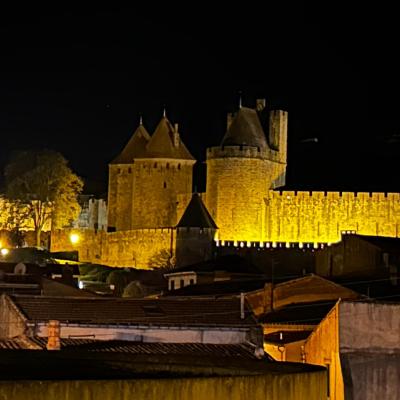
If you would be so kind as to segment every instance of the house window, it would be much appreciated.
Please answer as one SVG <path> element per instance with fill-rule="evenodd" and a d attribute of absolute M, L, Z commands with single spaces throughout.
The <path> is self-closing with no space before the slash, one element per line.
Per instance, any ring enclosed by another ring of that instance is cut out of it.
<path fill-rule="evenodd" d="M 190 285 L 194 285 L 194 279 L 190 279 Z"/>
<path fill-rule="evenodd" d="M 175 290 L 175 280 L 171 280 L 170 283 L 170 290 Z"/>
<path fill-rule="evenodd" d="M 180 288 L 184 287 L 184 281 L 182 278 L 180 281 Z"/>

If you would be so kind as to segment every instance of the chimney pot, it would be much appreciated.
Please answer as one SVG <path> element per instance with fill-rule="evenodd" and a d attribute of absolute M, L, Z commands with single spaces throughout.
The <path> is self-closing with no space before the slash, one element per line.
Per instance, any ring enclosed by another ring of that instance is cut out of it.
<path fill-rule="evenodd" d="M 47 350 L 59 350 L 61 349 L 60 338 L 60 322 L 57 320 L 50 320 L 48 324 L 48 333 Z"/>

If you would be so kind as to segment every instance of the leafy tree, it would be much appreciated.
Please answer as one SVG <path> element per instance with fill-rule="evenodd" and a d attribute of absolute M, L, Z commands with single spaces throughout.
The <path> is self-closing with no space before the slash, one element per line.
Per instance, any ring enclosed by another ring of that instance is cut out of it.
<path fill-rule="evenodd" d="M 36 236 L 36 245 L 40 247 L 40 235 L 42 230 L 51 220 L 52 228 L 58 228 L 68 225 L 79 215 L 80 207 L 76 196 L 82 191 L 83 185 L 81 178 L 74 174 L 68 166 L 68 162 L 60 153 L 49 150 L 30 151 L 17 152 L 5 169 L 6 187 L 6 194 L 9 199 L 16 200 L 26 207 L 27 217 L 32 220 Z"/>
<path fill-rule="evenodd" d="M 130 273 L 124 270 L 116 270 L 111 272 L 108 276 L 106 280 L 106 283 L 110 285 L 114 285 L 114 295 L 119 297 L 122 296 L 124 290 L 131 280 L 131 277 Z"/>
<path fill-rule="evenodd" d="M 122 295 L 122 297 L 138 298 L 142 298 L 145 296 L 145 292 L 140 282 L 136 280 L 131 282 L 124 288 Z"/>

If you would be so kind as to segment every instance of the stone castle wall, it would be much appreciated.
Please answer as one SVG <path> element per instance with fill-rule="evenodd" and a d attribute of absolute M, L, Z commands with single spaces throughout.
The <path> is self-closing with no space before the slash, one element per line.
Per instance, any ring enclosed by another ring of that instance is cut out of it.
<path fill-rule="evenodd" d="M 299 242 L 330 243 L 340 241 L 342 231 L 352 231 L 363 235 L 400 237 L 400 193 L 394 193 L 317 192 L 269 191 L 266 201 L 266 228 L 264 241 L 279 242 Z"/>
<path fill-rule="evenodd" d="M 65 229 L 53 231 L 51 238 L 51 251 L 79 251 L 79 261 L 101 264 L 117 267 L 124 267 L 147 268 L 151 266 L 160 267 L 174 259 L 176 250 L 175 247 L 175 229 L 166 228 L 164 229 L 139 229 L 127 231 L 108 232 L 102 231 Z M 77 233 L 79 236 L 79 242 L 75 244 L 70 243 L 70 233 Z"/>
<path fill-rule="evenodd" d="M 241 240 L 260 241 L 264 236 L 265 226 L 264 222 L 265 210 L 265 199 L 270 188 L 284 184 L 286 164 L 280 162 L 279 152 L 271 150 L 261 151 L 254 147 L 233 147 L 213 148 L 207 150 L 207 191 L 206 206 L 214 219 L 219 229 L 218 238 L 229 240 Z"/>
<path fill-rule="evenodd" d="M 176 209 L 177 195 L 181 193 L 186 193 L 191 194 L 192 190 L 192 161 L 167 160 L 153 159 L 155 160 L 140 162 L 136 161 L 134 165 L 135 180 L 134 187 L 132 209 L 132 228 L 153 227 L 161 227 L 174 226 L 178 223 Z"/>

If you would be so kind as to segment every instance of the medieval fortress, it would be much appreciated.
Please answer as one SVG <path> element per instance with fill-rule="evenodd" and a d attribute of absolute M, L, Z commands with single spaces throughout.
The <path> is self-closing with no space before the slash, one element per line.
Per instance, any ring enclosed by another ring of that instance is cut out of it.
<path fill-rule="evenodd" d="M 287 159 L 287 137 L 288 115 L 285 111 L 268 109 L 264 100 L 257 100 L 255 109 L 242 107 L 234 114 L 228 114 L 226 133 L 219 145 L 206 150 L 207 177 L 205 193 L 192 194 L 193 165 L 196 161 L 182 142 L 177 124 L 173 125 L 164 114 L 152 136 L 141 123 L 121 153 L 109 166 L 107 230 L 83 229 L 79 231 L 82 240 L 73 245 L 69 240 L 70 230 L 52 231 L 51 251 L 78 250 L 80 260 L 114 266 L 148 267 L 160 265 L 167 262 L 180 265 L 212 257 L 212 245 L 249 247 L 302 246 L 314 247 L 339 241 L 343 232 L 355 232 L 359 234 L 396 237 L 400 237 L 400 193 L 369 193 L 280 191 L 285 182 Z"/>

